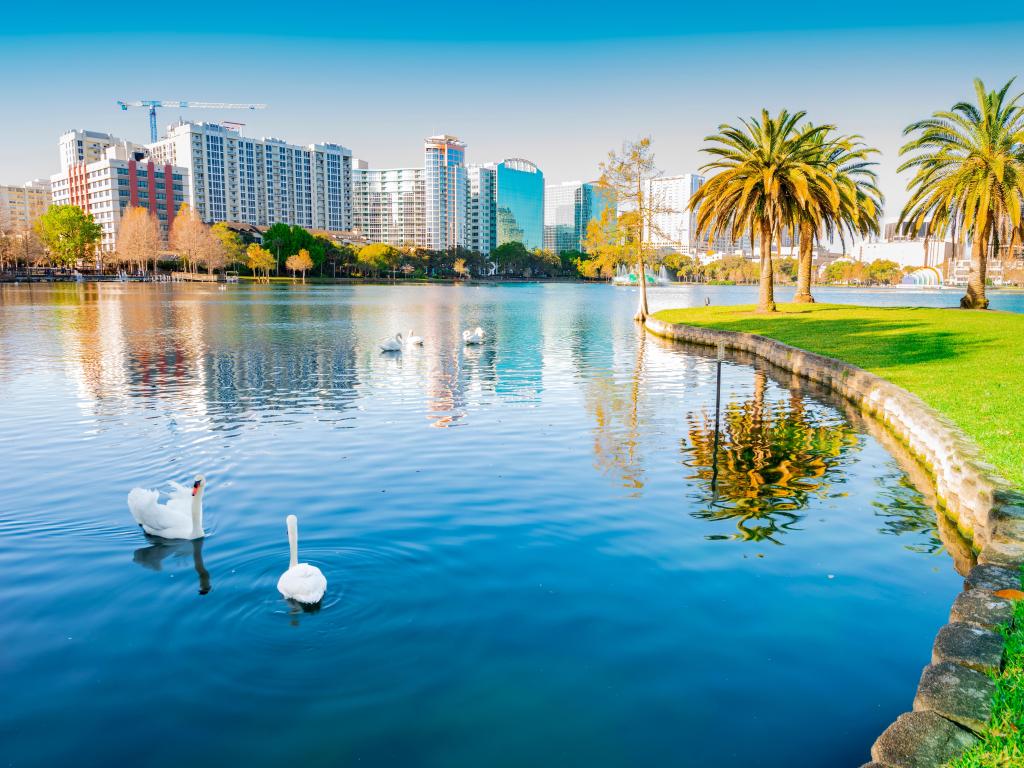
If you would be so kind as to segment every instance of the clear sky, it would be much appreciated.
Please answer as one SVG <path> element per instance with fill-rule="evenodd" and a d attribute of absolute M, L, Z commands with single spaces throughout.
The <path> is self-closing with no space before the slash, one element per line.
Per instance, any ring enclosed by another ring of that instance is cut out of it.
<path fill-rule="evenodd" d="M 701 140 L 719 124 L 769 108 L 805 109 L 815 122 L 832 122 L 883 150 L 880 170 L 890 216 L 905 199 L 904 182 L 895 172 L 903 125 L 971 95 L 971 78 L 979 76 L 992 86 L 1024 73 L 1024 7 L 1009 3 L 959 4 L 865 0 L 855 5 L 790 2 L 783 8 L 745 2 L 630 6 L 626 3 L 522 2 L 503 5 L 309 2 L 286 8 L 279 3 L 153 5 L 93 14 L 84 6 L 58 1 L 6 10 L 1 32 L 0 183 L 18 182 L 57 171 L 57 135 L 71 127 L 108 131 L 138 141 L 149 140 L 145 110 L 119 111 L 115 100 L 145 98 L 268 103 L 263 112 L 162 111 L 161 125 L 178 118 L 246 121 L 245 133 L 298 142 L 337 141 L 377 167 L 421 164 L 422 137 L 439 132 L 455 133 L 467 142 L 470 163 L 520 156 L 538 163 L 549 182 L 595 177 L 599 161 L 624 139 L 651 134 L 661 169 L 668 173 L 694 172 L 701 165 Z"/>

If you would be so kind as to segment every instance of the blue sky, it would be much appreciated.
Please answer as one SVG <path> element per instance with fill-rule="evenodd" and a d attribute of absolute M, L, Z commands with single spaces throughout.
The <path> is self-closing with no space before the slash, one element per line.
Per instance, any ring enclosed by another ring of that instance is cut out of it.
<path fill-rule="evenodd" d="M 639 23 L 627 17 L 627 4 L 529 2 L 480 8 L 463 5 L 306 3 L 285 14 L 280 4 L 203 5 L 188 13 L 181 4 L 135 12 L 83 15 L 83 6 L 51 2 L 41 11 L 13 8 L 0 32 L 0 72 L 4 72 L 0 183 L 13 183 L 56 171 L 58 133 L 73 126 L 108 131 L 141 141 L 149 136 L 145 111 L 120 112 L 116 99 L 154 98 L 268 103 L 265 112 L 181 111 L 184 118 L 245 121 L 247 133 L 299 142 L 336 141 L 377 167 L 420 164 L 422 137 L 445 130 L 466 140 L 471 163 L 521 155 L 539 164 L 549 182 L 594 177 L 598 162 L 625 138 L 652 134 L 661 169 L 669 173 L 693 172 L 701 163 L 701 140 L 720 123 L 767 108 L 806 109 L 814 122 L 835 122 L 844 132 L 857 132 L 883 151 L 881 174 L 890 214 L 905 200 L 904 181 L 895 174 L 901 130 L 907 123 L 970 95 L 974 75 L 993 85 L 1024 72 L 1024 11 L 1002 4 L 973 8 L 970 25 L 946 22 L 963 15 L 938 3 L 885 3 L 869 0 L 856 6 L 857 17 L 842 16 L 844 8 L 788 3 L 782 13 L 751 3 L 644 6 Z M 160 122 L 176 119 L 179 110 L 165 110 Z"/>

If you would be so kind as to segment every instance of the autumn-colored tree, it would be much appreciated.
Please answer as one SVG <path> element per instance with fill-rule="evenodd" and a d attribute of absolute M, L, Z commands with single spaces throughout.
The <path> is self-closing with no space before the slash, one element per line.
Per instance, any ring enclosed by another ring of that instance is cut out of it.
<path fill-rule="evenodd" d="M 214 240 L 207 227 L 193 208 L 186 204 L 182 204 L 172 224 L 169 238 L 171 248 L 175 251 L 185 267 L 190 271 L 195 272 L 197 264 L 207 262 L 211 254 L 211 250 L 216 247 Z"/>
<path fill-rule="evenodd" d="M 30 266 L 45 260 L 46 252 L 42 242 L 35 230 L 30 227 L 4 230 L 0 230 L 0 271 L 16 266 L 20 263 Z"/>
<path fill-rule="evenodd" d="M 295 271 L 301 272 L 303 282 L 305 277 L 305 272 L 313 267 L 313 262 L 307 249 L 300 249 L 297 253 L 288 257 L 285 265 L 292 273 L 293 279 Z"/>
<path fill-rule="evenodd" d="M 381 272 L 396 268 L 403 254 L 397 248 L 385 243 L 375 243 L 361 247 L 357 258 L 360 268 L 365 271 L 371 272 L 376 276 Z"/>
<path fill-rule="evenodd" d="M 246 251 L 246 265 L 256 276 L 262 271 L 267 281 L 269 281 L 269 273 L 276 265 L 276 260 L 273 254 L 268 250 L 255 243 L 249 245 Z"/>
<path fill-rule="evenodd" d="M 140 271 L 144 271 L 148 261 L 152 259 L 154 274 L 162 240 L 159 225 L 156 218 L 146 207 L 129 207 L 122 216 L 117 236 L 117 256 L 120 261 L 129 265 L 138 265 Z"/>
<path fill-rule="evenodd" d="M 84 212 L 80 207 L 73 205 L 53 205 L 35 222 L 35 230 L 48 251 L 52 262 L 58 266 L 71 267 L 95 254 L 102 235 L 102 228 L 95 221 L 92 215 Z"/>
<path fill-rule="evenodd" d="M 609 279 L 613 276 L 616 265 L 626 260 L 625 238 L 614 209 L 606 207 L 597 219 L 593 219 L 588 223 L 586 233 L 583 239 L 583 248 L 587 256 L 577 262 L 577 268 L 584 277 Z"/>
<path fill-rule="evenodd" d="M 453 267 L 454 273 L 465 280 L 468 276 L 468 268 L 466 264 L 466 260 L 463 258 L 457 258 L 454 263 Z"/>
<path fill-rule="evenodd" d="M 868 280 L 868 267 L 862 261 L 851 261 L 843 259 L 835 261 L 826 267 L 822 275 L 824 281 L 828 283 L 841 284 L 862 284 Z"/>
<path fill-rule="evenodd" d="M 246 262 L 246 247 L 240 235 L 229 227 L 225 222 L 217 222 L 211 228 L 211 233 L 220 244 L 222 255 L 225 265 L 231 266 Z"/>
<path fill-rule="evenodd" d="M 601 176 L 599 182 L 599 187 L 612 193 L 620 206 L 625 208 L 633 215 L 620 217 L 620 226 L 625 229 L 624 241 L 630 245 L 631 256 L 637 263 L 637 275 L 640 288 L 640 301 L 635 319 L 642 322 L 647 319 L 648 311 L 645 266 L 649 257 L 649 241 L 651 237 L 667 237 L 660 227 L 661 214 L 672 213 L 672 209 L 665 204 L 651 182 L 660 175 L 655 163 L 650 136 L 634 141 L 626 141 L 619 152 L 610 151 L 607 160 L 600 164 Z"/>

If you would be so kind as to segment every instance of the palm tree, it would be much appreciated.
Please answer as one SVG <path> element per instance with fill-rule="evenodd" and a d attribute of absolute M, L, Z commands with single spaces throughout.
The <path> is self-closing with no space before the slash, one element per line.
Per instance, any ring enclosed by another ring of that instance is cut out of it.
<path fill-rule="evenodd" d="M 798 126 L 806 112 L 790 113 L 783 109 L 775 118 L 763 109 L 760 119 L 741 120 L 742 127 L 721 124 L 718 134 L 706 137 L 712 144 L 703 150 L 716 158 L 702 167 L 702 171 L 714 170 L 719 172 L 701 186 L 691 199 L 690 208 L 697 211 L 697 236 L 707 234 L 709 241 L 726 234 L 735 242 L 748 233 L 760 242 L 760 283 L 758 312 L 775 312 L 772 254 L 772 246 L 785 230 L 794 226 L 800 214 L 825 200 L 831 208 L 838 208 L 840 193 L 818 148 L 819 136 L 833 130 L 835 126 L 825 125 L 802 129 Z"/>
<path fill-rule="evenodd" d="M 1000 230 L 1010 238 L 1011 249 L 1022 237 L 1022 199 L 1024 195 L 1024 108 L 1019 104 L 1022 94 L 1008 98 L 1013 79 L 997 91 L 986 91 L 982 80 L 974 79 L 977 103 L 959 102 L 947 111 L 934 112 L 931 118 L 915 122 L 904 129 L 904 135 L 915 135 L 901 149 L 901 155 L 915 153 L 899 167 L 899 172 L 914 169 L 915 173 L 907 188 L 913 192 L 901 214 L 898 226 L 913 232 L 924 230 L 925 238 L 944 235 L 951 228 L 962 237 L 970 235 L 972 255 L 966 295 L 961 300 L 961 307 L 985 309 L 988 305 L 985 289 L 987 259 L 990 246 L 998 248 Z"/>
<path fill-rule="evenodd" d="M 879 150 L 865 146 L 859 135 L 831 137 L 819 132 L 815 140 L 827 168 L 839 191 L 839 207 L 833 207 L 829 198 L 820 195 L 799 216 L 799 254 L 796 292 L 794 302 L 814 302 L 810 292 L 812 277 L 814 239 L 822 234 L 839 237 L 845 249 L 845 234 L 865 236 L 879 232 L 879 219 L 883 206 L 883 197 L 877 186 L 877 177 L 870 157 Z"/>

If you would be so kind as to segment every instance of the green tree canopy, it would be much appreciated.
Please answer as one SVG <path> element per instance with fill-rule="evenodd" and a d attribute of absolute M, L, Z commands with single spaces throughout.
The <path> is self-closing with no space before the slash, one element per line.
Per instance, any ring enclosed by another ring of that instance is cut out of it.
<path fill-rule="evenodd" d="M 36 231 L 46 247 L 54 264 L 69 267 L 92 256 L 102 236 L 102 228 L 95 221 L 92 214 L 86 214 L 80 207 L 72 205 L 53 205 L 35 222 Z"/>
<path fill-rule="evenodd" d="M 276 223 L 269 227 L 263 237 L 263 243 L 274 255 L 279 267 L 290 256 L 298 254 L 300 250 L 307 250 L 315 268 L 319 266 L 324 262 L 326 254 L 328 241 L 324 238 L 316 236 L 301 226 Z"/>
<path fill-rule="evenodd" d="M 869 264 L 867 268 L 867 276 L 870 282 L 881 284 L 894 284 L 899 283 L 903 275 L 903 271 L 899 264 L 893 261 L 884 259 L 877 259 Z"/>
<path fill-rule="evenodd" d="M 533 262 L 533 256 L 522 242 L 512 241 L 498 246 L 491 251 L 491 259 L 496 262 L 500 271 L 505 274 L 522 275 L 526 269 L 530 268 Z"/>

